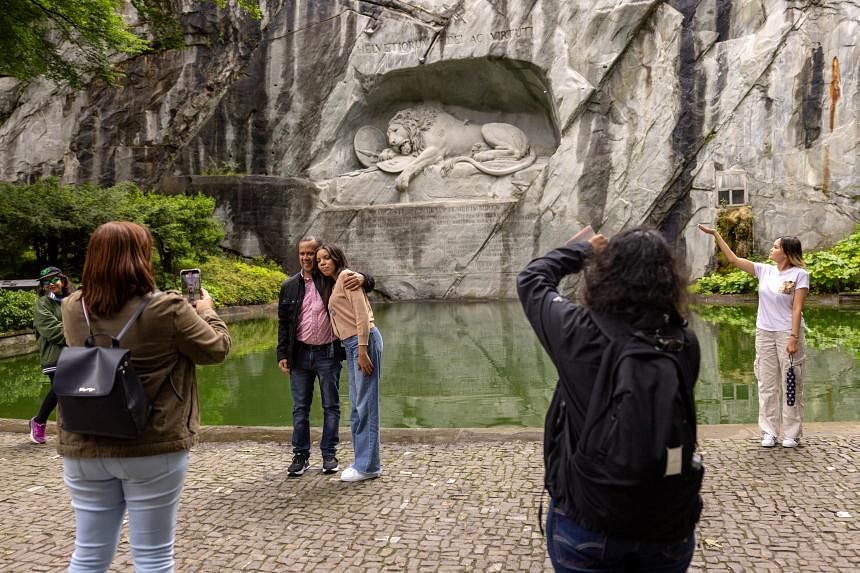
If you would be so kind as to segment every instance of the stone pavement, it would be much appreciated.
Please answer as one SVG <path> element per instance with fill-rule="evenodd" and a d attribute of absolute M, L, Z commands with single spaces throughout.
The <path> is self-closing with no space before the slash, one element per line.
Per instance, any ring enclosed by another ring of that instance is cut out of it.
<path fill-rule="evenodd" d="M 289 432 L 283 429 L 208 429 L 205 442 L 194 449 L 179 516 L 176 548 L 177 572 L 304 571 L 550 571 L 537 521 L 542 479 L 540 431 L 383 431 L 383 477 L 368 482 L 347 484 L 319 473 L 320 458 L 314 452 L 311 471 L 298 479 L 285 477 L 290 458 Z M 703 426 L 700 442 L 707 470 L 703 491 L 705 510 L 697 531 L 697 548 L 691 571 L 860 571 L 860 462 L 860 423 L 810 424 L 801 448 L 762 450 L 751 426 Z M 73 548 L 74 522 L 51 433 L 48 448 L 28 444 L 24 421 L 0 421 L 0 572 L 63 571 Z M 123 537 L 112 571 L 132 571 L 128 547 Z M 341 463 L 350 461 L 349 443 L 342 443 Z"/>

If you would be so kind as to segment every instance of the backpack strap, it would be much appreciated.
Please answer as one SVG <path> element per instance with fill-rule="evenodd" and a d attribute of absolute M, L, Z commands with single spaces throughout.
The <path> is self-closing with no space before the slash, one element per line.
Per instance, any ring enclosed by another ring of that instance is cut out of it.
<path fill-rule="evenodd" d="M 145 309 L 153 299 L 162 294 L 161 290 L 156 292 L 146 295 L 131 317 L 116 336 L 111 336 L 112 341 L 118 342 L 125 334 L 134 322 L 138 319 Z M 83 296 L 82 295 L 81 301 L 84 317 L 90 333 L 90 339 L 94 339 L 96 335 L 93 331 L 91 323 Z M 98 333 L 100 334 L 110 336 L 108 333 Z"/>
<path fill-rule="evenodd" d="M 153 295 L 150 294 L 146 296 L 142 302 L 138 307 L 135 312 L 121 330 L 116 336 L 118 340 L 122 339 L 122 338 L 131 326 L 140 316 L 148 305 L 153 299 Z"/>
<path fill-rule="evenodd" d="M 696 381 L 689 361 L 682 356 L 684 349 L 692 350 L 695 355 L 694 359 L 697 364 L 700 356 L 698 346 L 691 342 L 686 321 L 678 315 L 674 319 L 682 321 L 674 326 L 680 328 L 680 338 L 672 336 L 664 336 L 658 332 L 653 335 L 647 334 L 641 330 L 633 331 L 628 324 L 597 313 L 592 312 L 591 317 L 600 331 L 612 342 L 622 337 L 635 337 L 643 340 L 674 362 L 679 371 L 682 385 L 681 391 L 686 412 L 688 417 L 692 421 L 693 441 L 697 443 L 695 408 L 695 402 L 692 389 Z"/>

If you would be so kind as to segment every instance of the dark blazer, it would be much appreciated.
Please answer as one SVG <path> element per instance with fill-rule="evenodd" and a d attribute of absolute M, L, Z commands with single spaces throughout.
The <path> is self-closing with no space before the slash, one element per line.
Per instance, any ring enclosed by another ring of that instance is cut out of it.
<path fill-rule="evenodd" d="M 278 329 L 277 362 L 285 358 L 291 365 L 294 359 L 296 335 L 299 323 L 301 308 L 305 293 L 305 282 L 300 271 L 284 281 L 281 288 L 278 305 Z M 367 274 L 361 273 L 365 278 L 363 289 L 367 293 L 373 290 L 375 286 L 375 281 L 373 277 Z M 323 278 L 319 273 L 313 272 L 313 283 L 322 297 L 323 291 Z M 335 339 L 335 348 L 336 356 L 341 360 L 345 359 L 345 354 L 339 341 Z"/>

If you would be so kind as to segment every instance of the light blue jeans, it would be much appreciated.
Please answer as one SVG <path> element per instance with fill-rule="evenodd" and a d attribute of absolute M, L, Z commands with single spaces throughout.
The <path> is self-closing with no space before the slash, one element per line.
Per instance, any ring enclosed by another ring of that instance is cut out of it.
<path fill-rule="evenodd" d="M 64 458 L 64 481 L 70 492 L 76 520 L 76 541 L 68 573 L 103 573 L 108 571 L 118 545 L 123 517 L 127 508 L 129 524 L 129 542 L 136 573 L 165 573 L 174 571 L 174 537 L 179 500 L 190 458 L 187 451 L 141 457 L 119 458 Z"/>
<path fill-rule="evenodd" d="M 374 366 L 373 373 L 369 376 L 365 375 L 358 366 L 358 336 L 353 336 L 343 340 L 347 359 L 349 383 L 349 395 L 351 406 L 350 424 L 354 451 L 354 468 L 362 473 L 377 474 L 381 471 L 379 419 L 379 385 L 381 377 L 383 341 L 378 329 L 374 327 L 370 330 L 368 342 L 368 355 Z"/>

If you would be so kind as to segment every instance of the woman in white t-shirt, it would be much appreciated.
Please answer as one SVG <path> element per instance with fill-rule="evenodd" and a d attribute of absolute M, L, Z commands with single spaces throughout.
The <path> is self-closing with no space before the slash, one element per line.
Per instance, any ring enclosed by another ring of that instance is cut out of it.
<path fill-rule="evenodd" d="M 805 268 L 801 243 L 796 237 L 780 237 L 774 241 L 769 257 L 776 265 L 755 263 L 735 254 L 715 229 L 699 225 L 700 230 L 714 237 L 721 251 L 732 265 L 755 276 L 759 282 L 758 292 L 759 298 L 756 326 L 756 355 L 754 369 L 758 384 L 759 406 L 759 426 L 763 434 L 761 443 L 762 447 L 774 447 L 778 437 L 782 435 L 782 446 L 789 448 L 796 447 L 802 434 L 803 386 L 805 359 L 805 341 L 802 311 L 809 289 L 809 274 Z M 794 368 L 796 388 L 794 406 L 789 406 L 784 396 L 787 371 L 791 364 Z"/>

